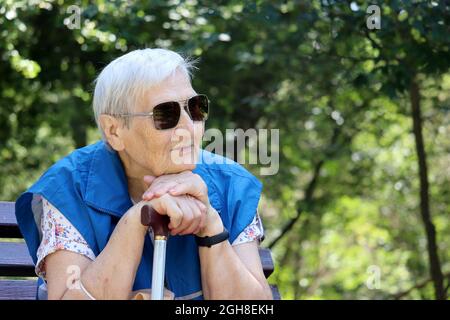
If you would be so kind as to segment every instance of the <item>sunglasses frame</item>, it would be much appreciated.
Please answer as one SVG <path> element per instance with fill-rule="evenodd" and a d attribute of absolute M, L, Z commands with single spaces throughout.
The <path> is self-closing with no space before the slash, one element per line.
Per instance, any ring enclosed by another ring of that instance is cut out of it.
<path fill-rule="evenodd" d="M 208 108 L 208 112 L 206 115 L 205 119 L 201 120 L 203 122 L 207 120 L 209 115 L 209 105 L 210 101 L 208 97 L 204 94 L 198 94 L 184 100 L 163 102 L 156 105 L 155 105 L 153 109 L 159 106 L 160 105 L 167 103 L 172 103 L 176 102 L 180 108 L 180 112 L 182 107 L 187 113 L 192 121 L 201 121 L 199 120 L 193 120 L 192 116 L 189 110 L 189 101 L 193 98 L 200 97 L 198 96 L 204 97 L 206 98 L 208 105 L 207 103 Z M 153 117 L 154 112 L 152 110 L 151 112 L 129 113 L 118 114 L 114 114 L 113 116 L 122 117 Z M 176 127 L 181 117 L 181 111 L 179 116 L 178 121 L 173 127 L 165 129 L 158 129 L 154 122 L 153 124 L 157 130 L 167 130 L 172 129 Z"/>

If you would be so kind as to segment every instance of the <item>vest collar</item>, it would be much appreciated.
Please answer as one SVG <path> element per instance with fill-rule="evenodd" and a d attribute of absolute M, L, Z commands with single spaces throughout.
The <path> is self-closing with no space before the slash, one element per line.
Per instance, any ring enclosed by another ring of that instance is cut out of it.
<path fill-rule="evenodd" d="M 116 151 L 108 149 L 104 141 L 99 141 L 94 149 L 92 158 L 88 173 L 85 197 L 85 202 L 92 207 L 105 213 L 120 217 L 129 209 L 132 205 L 128 190 L 128 183 L 122 163 Z"/>

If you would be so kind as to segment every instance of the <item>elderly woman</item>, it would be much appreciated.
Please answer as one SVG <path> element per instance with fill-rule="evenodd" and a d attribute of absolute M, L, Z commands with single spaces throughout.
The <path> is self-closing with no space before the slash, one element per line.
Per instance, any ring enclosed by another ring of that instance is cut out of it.
<path fill-rule="evenodd" d="M 191 64 L 175 52 L 162 49 L 146 49 L 133 51 L 111 62 L 101 73 L 96 82 L 93 103 L 94 114 L 103 139 L 96 143 L 74 151 L 48 169 L 16 202 L 16 216 L 34 262 L 40 283 L 38 297 L 52 299 L 129 299 L 151 288 L 153 248 L 151 229 L 141 224 L 141 207 L 146 204 L 170 219 L 165 272 L 165 298 L 186 299 L 272 299 L 271 291 L 264 276 L 258 253 L 258 242 L 262 239 L 263 230 L 257 211 L 262 186 L 258 180 L 238 164 L 200 149 L 200 145 L 209 108 L 207 97 L 194 91 L 190 79 Z M 201 239 L 219 234 L 226 235 L 208 247 L 203 245 Z"/>

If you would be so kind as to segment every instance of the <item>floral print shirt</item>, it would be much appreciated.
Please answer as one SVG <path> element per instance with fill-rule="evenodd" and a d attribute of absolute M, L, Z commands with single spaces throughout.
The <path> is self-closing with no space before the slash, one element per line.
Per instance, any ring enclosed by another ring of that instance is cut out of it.
<path fill-rule="evenodd" d="M 88 244 L 75 227 L 66 219 L 62 213 L 49 202 L 45 198 L 41 197 L 42 205 L 42 212 L 40 226 L 42 234 L 42 239 L 37 252 L 37 256 L 38 260 L 36 264 L 35 271 L 37 275 L 45 280 L 45 257 L 59 250 L 66 250 L 83 255 L 92 260 L 96 258 Z M 233 246 L 253 241 L 261 242 L 264 238 L 264 230 L 258 212 L 251 223 L 239 235 L 232 243 Z M 151 236 L 152 230 L 150 227 L 149 231 Z"/>

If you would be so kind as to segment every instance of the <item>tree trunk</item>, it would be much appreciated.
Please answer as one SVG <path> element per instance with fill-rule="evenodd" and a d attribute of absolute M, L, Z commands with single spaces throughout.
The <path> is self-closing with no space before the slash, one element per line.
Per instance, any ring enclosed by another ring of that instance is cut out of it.
<path fill-rule="evenodd" d="M 422 123 L 420 102 L 420 89 L 415 79 L 413 79 L 410 88 L 410 96 L 412 111 L 413 127 L 413 131 L 415 139 L 416 150 L 418 159 L 420 184 L 420 203 L 421 215 L 425 228 L 427 240 L 427 246 L 430 269 L 430 275 L 434 285 L 435 298 L 439 300 L 446 300 L 443 277 L 438 252 L 438 248 L 436 240 L 436 234 L 435 227 L 431 218 L 429 202 L 429 189 L 426 156 L 422 132 Z"/>
<path fill-rule="evenodd" d="M 75 144 L 75 148 L 77 149 L 86 146 L 87 142 L 87 132 L 86 121 L 83 117 L 83 112 L 82 114 L 81 109 L 78 113 L 74 113 L 70 121 L 71 126 L 72 130 L 72 138 Z"/>

